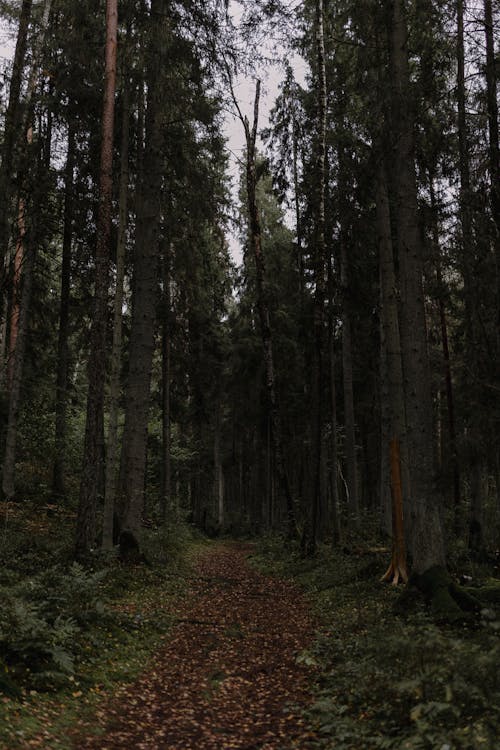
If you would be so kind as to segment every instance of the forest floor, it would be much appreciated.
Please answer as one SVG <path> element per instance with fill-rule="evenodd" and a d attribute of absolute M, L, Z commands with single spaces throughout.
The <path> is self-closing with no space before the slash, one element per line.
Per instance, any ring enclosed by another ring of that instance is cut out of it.
<path fill-rule="evenodd" d="M 113 750 L 121 748 L 184 750 L 219 750 L 223 748 L 274 750 L 283 747 L 306 748 L 307 735 L 302 710 L 309 701 L 308 667 L 300 663 L 300 653 L 312 642 L 313 626 L 310 610 L 302 594 L 290 581 L 271 578 L 250 567 L 245 559 L 251 548 L 245 545 L 220 544 L 201 555 L 195 566 L 185 608 L 180 611 L 166 646 L 155 654 L 153 661 L 137 681 L 120 689 L 112 699 L 101 706 L 94 722 L 81 724 L 76 731 L 74 746 L 78 750 Z"/>
<path fill-rule="evenodd" d="M 106 600 L 125 617 L 122 633 L 112 621 L 92 629 L 81 647 L 80 665 L 69 683 L 55 692 L 25 688 L 20 699 L 0 696 L 0 749 L 117 750 L 121 748 L 159 750 L 222 750 L 227 748 L 277 750 L 309 747 L 310 735 L 304 711 L 312 701 L 312 666 L 301 657 L 315 640 L 315 625 L 310 602 L 291 580 L 260 572 L 246 559 L 255 554 L 255 545 L 231 542 L 190 542 L 178 569 L 141 566 L 115 571 L 114 589 L 123 576 L 123 593 Z"/>
<path fill-rule="evenodd" d="M 499 750 L 500 726 L 500 613 L 485 610 L 473 623 L 451 626 L 433 620 L 421 599 L 401 612 L 399 589 L 379 583 L 387 564 L 388 550 L 370 542 L 338 548 L 322 545 L 313 559 L 302 559 L 299 550 L 286 549 L 280 537 L 265 537 L 252 543 L 204 540 L 179 526 L 160 539 L 157 533 L 148 540 L 151 565 L 123 566 L 106 558 L 90 569 L 53 563 L 68 554 L 57 547 L 64 518 L 49 520 L 41 513 L 34 538 L 26 518 L 11 519 L 0 557 L 0 642 L 6 655 L 6 675 L 19 685 L 18 695 L 3 694 L 0 668 L 0 750 L 190 750 L 294 750 Z M 453 570 L 468 573 L 479 584 L 499 577 L 499 570 L 472 566 L 461 551 Z M 55 659 L 60 647 L 73 654 L 71 663 Z M 48 662 L 47 637 L 52 639 L 52 661 Z M 7 629 L 13 617 L 17 618 L 11 638 Z M 20 557 L 20 546 L 30 552 Z"/>

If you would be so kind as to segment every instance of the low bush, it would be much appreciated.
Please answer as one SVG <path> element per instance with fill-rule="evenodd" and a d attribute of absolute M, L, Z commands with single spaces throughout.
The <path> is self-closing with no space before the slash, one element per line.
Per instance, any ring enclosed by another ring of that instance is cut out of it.
<path fill-rule="evenodd" d="M 0 587 L 0 658 L 15 680 L 41 688 L 47 688 L 59 685 L 69 675 L 73 674 L 75 661 L 79 647 L 78 635 L 83 628 L 106 617 L 107 613 L 99 594 L 105 571 L 90 572 L 75 562 L 67 571 L 57 565 L 30 578 L 23 578 L 12 585 Z"/>
<path fill-rule="evenodd" d="M 315 687 L 315 698 L 308 717 L 318 734 L 317 747 L 329 750 L 498 750 L 500 731 L 500 621 L 490 606 L 473 627 L 439 627 L 416 594 L 410 614 L 400 615 L 395 607 L 401 591 L 379 582 L 387 563 L 387 555 L 360 549 L 353 553 L 321 548 L 314 559 L 302 560 L 298 554 L 290 554 L 275 540 L 264 540 L 257 557 L 259 564 L 280 575 L 290 575 L 306 589 L 317 611 L 319 636 L 305 656 L 319 667 L 320 676 Z"/>

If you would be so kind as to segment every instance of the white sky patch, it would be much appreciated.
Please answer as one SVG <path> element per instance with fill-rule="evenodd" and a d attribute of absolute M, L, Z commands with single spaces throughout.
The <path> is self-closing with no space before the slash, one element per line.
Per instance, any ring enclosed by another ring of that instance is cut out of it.
<path fill-rule="evenodd" d="M 234 201 L 237 205 L 238 199 L 238 193 L 241 170 L 244 165 L 245 149 L 245 137 L 243 125 L 236 113 L 234 115 L 228 112 L 225 119 L 224 132 L 227 139 L 227 146 L 229 150 L 229 166 L 232 185 L 230 190 Z M 279 84 L 282 79 L 282 73 L 276 65 L 263 72 L 263 76 L 259 109 L 259 132 L 269 125 L 269 116 L 279 91 Z M 242 114 L 252 123 L 255 95 L 256 79 L 241 77 L 232 85 Z M 240 240 L 236 232 L 230 231 L 228 237 L 229 247 L 233 261 L 237 264 L 241 264 L 243 251 Z M 264 150 L 264 145 L 259 136 L 257 146 L 260 150 Z"/>

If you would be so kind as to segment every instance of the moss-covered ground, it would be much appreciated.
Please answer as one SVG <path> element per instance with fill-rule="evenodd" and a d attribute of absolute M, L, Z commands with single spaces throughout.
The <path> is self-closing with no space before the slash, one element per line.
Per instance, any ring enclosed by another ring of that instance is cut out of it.
<path fill-rule="evenodd" d="M 296 657 L 317 667 L 315 682 L 315 700 L 308 717 L 319 736 L 316 747 L 332 750 L 367 750 L 382 748 L 398 750 L 498 750 L 500 745 L 500 613 L 486 607 L 471 623 L 452 626 L 437 622 L 417 593 L 403 609 L 399 606 L 401 590 L 380 582 L 390 553 L 367 546 L 341 550 L 322 547 L 313 559 L 302 559 L 298 553 L 284 552 L 281 540 L 269 539 L 260 544 L 253 561 L 260 567 L 279 576 L 290 576 L 304 588 L 317 615 L 318 630 L 313 649 Z"/>

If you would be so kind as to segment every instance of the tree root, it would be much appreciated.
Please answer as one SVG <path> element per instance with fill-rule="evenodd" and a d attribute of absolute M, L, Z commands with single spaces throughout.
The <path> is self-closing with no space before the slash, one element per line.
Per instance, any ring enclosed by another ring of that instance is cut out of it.
<path fill-rule="evenodd" d="M 440 566 L 434 566 L 421 574 L 413 573 L 409 579 L 408 586 L 400 598 L 400 607 L 406 604 L 413 598 L 412 587 L 421 592 L 433 615 L 438 622 L 453 624 L 471 622 L 482 609 L 482 605 L 480 599 L 469 591 L 457 585 L 453 580 L 446 569 Z"/>

